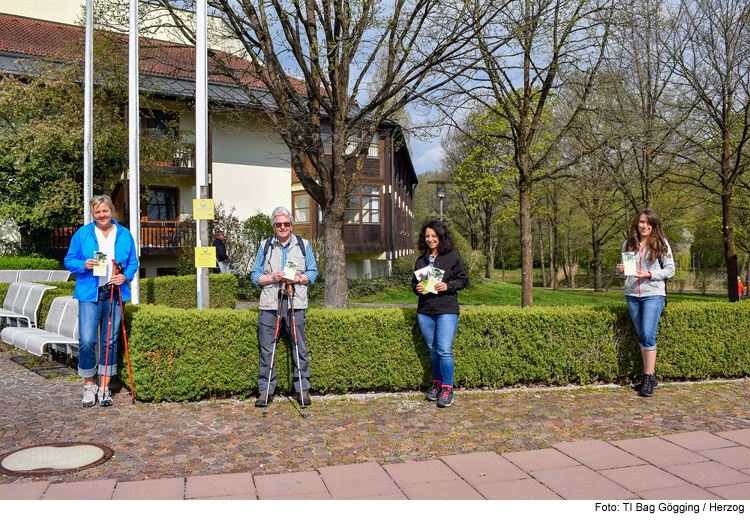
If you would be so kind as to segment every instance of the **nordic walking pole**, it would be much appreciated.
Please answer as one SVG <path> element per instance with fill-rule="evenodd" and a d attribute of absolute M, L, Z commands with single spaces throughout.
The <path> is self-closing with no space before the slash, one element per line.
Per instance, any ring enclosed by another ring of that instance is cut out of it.
<path fill-rule="evenodd" d="M 107 376 L 108 368 L 108 355 L 109 351 L 111 334 L 111 330 L 113 311 L 113 301 L 114 285 L 111 284 L 111 278 L 110 281 L 110 305 L 108 325 L 108 331 L 106 347 L 105 358 L 105 371 L 104 376 L 107 381 L 107 387 L 101 387 L 103 397 L 107 388 L 109 383 L 109 376 Z M 113 258 L 112 260 L 113 266 L 113 275 L 117 274 L 117 266 Z"/>
<path fill-rule="evenodd" d="M 133 406 L 135 403 L 135 395 L 133 387 L 132 375 L 129 357 L 127 338 L 126 329 L 124 321 L 124 310 L 120 287 L 118 285 L 118 295 L 121 312 L 122 329 L 127 361 L 131 393 L 132 398 L 131 403 Z"/>
<path fill-rule="evenodd" d="M 269 373 L 268 376 L 265 398 L 265 405 L 263 413 L 263 417 L 266 417 L 270 387 L 271 377 L 274 367 L 275 353 L 278 340 L 280 321 L 280 314 L 283 297 L 283 291 L 280 287 L 278 293 L 279 302 L 277 310 L 277 315 L 274 339 L 272 347 L 272 353 Z"/>
<path fill-rule="evenodd" d="M 294 284 L 289 284 L 289 288 L 291 291 L 290 297 L 291 322 L 293 329 L 293 334 L 296 358 L 296 365 L 298 372 L 298 376 L 300 392 L 300 402 L 302 409 L 303 419 L 306 419 L 306 414 L 302 384 L 300 359 L 299 355 L 296 322 L 294 315 L 294 306 L 293 302 L 294 296 Z"/>

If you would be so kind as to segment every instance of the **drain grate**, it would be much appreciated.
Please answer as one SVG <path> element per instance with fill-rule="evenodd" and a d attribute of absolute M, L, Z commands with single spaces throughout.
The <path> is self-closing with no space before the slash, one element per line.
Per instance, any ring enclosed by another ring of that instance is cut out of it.
<path fill-rule="evenodd" d="M 27 356 L 14 356 L 9 359 L 19 365 L 24 367 L 38 375 L 46 378 L 76 375 L 77 370 L 63 365 L 57 362 L 52 362 L 39 358 L 34 358 Z"/>
<path fill-rule="evenodd" d="M 99 444 L 74 442 L 62 442 L 19 449 L 0 456 L 0 473 L 12 476 L 38 476 L 53 475 L 83 470 L 104 463 L 114 455 L 113 449 Z"/>

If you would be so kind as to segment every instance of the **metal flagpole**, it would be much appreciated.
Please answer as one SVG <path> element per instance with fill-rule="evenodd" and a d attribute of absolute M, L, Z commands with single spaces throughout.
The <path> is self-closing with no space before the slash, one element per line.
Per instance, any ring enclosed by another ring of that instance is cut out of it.
<path fill-rule="evenodd" d="M 130 0 L 129 57 L 129 96 L 128 100 L 129 112 L 129 199 L 130 209 L 129 214 L 130 230 L 135 246 L 136 256 L 140 261 L 141 247 L 140 177 L 140 147 L 139 143 L 140 131 L 139 122 L 140 118 L 139 105 L 139 45 L 138 12 L 139 0 Z M 131 304 L 139 304 L 139 270 L 137 270 L 131 285 Z"/>
<path fill-rule="evenodd" d="M 84 83 L 84 163 L 83 186 L 83 201 L 84 225 L 92 222 L 93 218 L 89 203 L 93 195 L 93 69 L 93 0 L 86 0 L 85 27 L 85 60 Z"/>
<path fill-rule="evenodd" d="M 207 90 L 207 0 L 198 0 L 196 4 L 196 70 L 195 74 L 196 98 L 196 199 L 208 198 L 208 129 L 207 125 L 208 117 Z M 197 305 L 198 309 L 209 308 L 208 297 L 208 268 L 199 267 L 197 271 Z M 198 220 L 196 224 L 196 247 L 208 246 L 207 220 Z"/>

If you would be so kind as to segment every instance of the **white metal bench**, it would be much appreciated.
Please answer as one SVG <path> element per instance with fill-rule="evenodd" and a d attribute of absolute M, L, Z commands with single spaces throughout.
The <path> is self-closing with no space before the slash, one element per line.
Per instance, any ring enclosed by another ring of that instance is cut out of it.
<path fill-rule="evenodd" d="M 19 270 L 0 270 L 0 283 L 14 283 L 18 281 Z"/>
<path fill-rule="evenodd" d="M 48 282 L 50 278 L 51 270 L 19 270 L 18 281 L 40 282 Z"/>
<path fill-rule="evenodd" d="M 10 283 L 3 302 L 2 311 L 12 312 L 14 303 L 21 289 L 25 286 L 28 291 L 28 283 L 12 282 L 14 283 Z"/>
<path fill-rule="evenodd" d="M 54 298 L 45 322 L 44 329 L 34 328 L 5 328 L 0 332 L 0 336 L 4 342 L 11 344 L 17 348 L 38 356 L 42 355 L 46 346 L 51 357 L 51 346 L 63 347 L 70 356 L 76 355 L 79 341 L 78 324 L 78 301 L 69 295 Z"/>
<path fill-rule="evenodd" d="M 66 282 L 70 279 L 71 272 L 64 270 L 52 270 L 48 282 Z"/>
<path fill-rule="evenodd" d="M 71 272 L 64 270 L 0 270 L 0 283 L 11 283 L 20 281 L 37 282 L 67 282 L 70 278 Z"/>
<path fill-rule="evenodd" d="M 11 322 L 19 326 L 21 322 L 25 322 L 28 327 L 37 327 L 37 312 L 43 296 L 47 290 L 56 289 L 55 286 L 26 282 L 18 282 L 10 284 L 0 315 L 3 320 L 4 326 L 8 326 Z M 12 298 L 12 304 L 6 304 Z"/>

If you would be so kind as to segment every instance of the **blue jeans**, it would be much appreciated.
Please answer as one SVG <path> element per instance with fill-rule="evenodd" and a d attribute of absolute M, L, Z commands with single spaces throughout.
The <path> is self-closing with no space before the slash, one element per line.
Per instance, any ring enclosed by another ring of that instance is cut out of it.
<path fill-rule="evenodd" d="M 107 334 L 109 328 L 110 302 L 110 291 L 99 289 L 97 302 L 79 301 L 79 330 L 78 375 L 84 378 L 92 378 L 97 371 L 96 351 L 97 347 L 97 332 L 100 344 L 99 375 L 114 376 L 117 371 L 117 344 L 121 322 L 121 313 L 118 292 L 114 292 L 113 303 L 113 314 L 109 339 L 109 355 L 106 354 Z M 105 371 L 105 360 L 107 364 Z"/>
<path fill-rule="evenodd" d="M 642 297 L 626 296 L 627 302 L 631 317 L 636 329 L 638 336 L 639 344 L 642 349 L 648 351 L 656 350 L 656 337 L 659 319 L 664 306 L 665 297 L 657 295 L 653 296 Z"/>
<path fill-rule="evenodd" d="M 429 351 L 434 380 L 440 380 L 443 385 L 453 385 L 454 363 L 452 351 L 452 346 L 458 323 L 458 314 L 445 314 L 437 316 L 417 313 L 417 317 L 421 332 L 426 342 Z"/>

